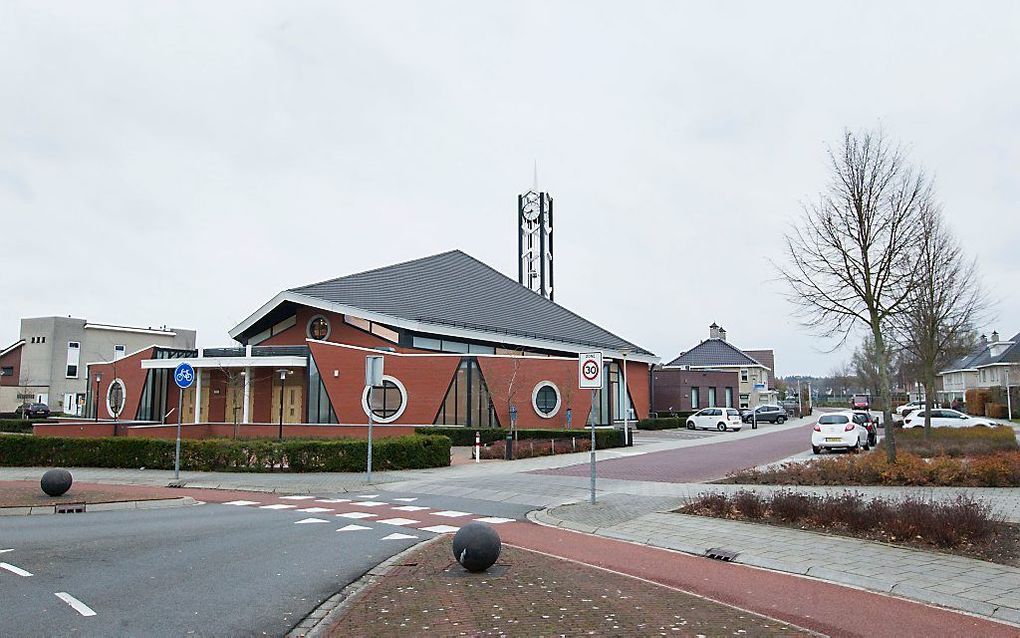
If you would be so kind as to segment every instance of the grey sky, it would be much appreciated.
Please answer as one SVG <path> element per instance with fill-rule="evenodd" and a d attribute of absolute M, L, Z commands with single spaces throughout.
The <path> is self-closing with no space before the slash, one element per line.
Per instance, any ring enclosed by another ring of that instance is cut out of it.
<path fill-rule="evenodd" d="M 707 336 L 707 325 L 717 320 L 741 348 L 775 347 L 779 373 L 825 373 L 850 353 L 818 354 L 825 345 L 796 326 L 766 260 L 780 255 L 782 231 L 825 183 L 824 144 L 850 128 L 877 126 L 909 145 L 914 160 L 933 173 L 950 223 L 980 262 L 984 280 L 999 301 L 997 327 L 1005 334 L 1020 330 L 1020 185 L 1020 60 L 1018 3 L 744 3 L 522 2 L 0 3 L 0 229 L 4 239 L 0 342 L 14 341 L 20 316 L 69 314 L 100 322 L 197 328 L 201 345 L 226 344 L 226 331 L 281 289 L 458 247 L 515 277 L 515 197 L 531 184 L 532 162 L 538 159 L 540 185 L 556 197 L 557 301 L 669 360 Z"/>

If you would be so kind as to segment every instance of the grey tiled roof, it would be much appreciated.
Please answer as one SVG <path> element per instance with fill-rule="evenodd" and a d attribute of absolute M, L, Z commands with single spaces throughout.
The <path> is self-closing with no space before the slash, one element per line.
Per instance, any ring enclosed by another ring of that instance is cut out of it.
<path fill-rule="evenodd" d="M 549 340 L 578 346 L 601 347 L 618 351 L 624 349 L 636 354 L 655 356 L 650 352 L 621 338 L 523 286 L 480 261 L 458 250 L 447 252 L 377 269 L 291 289 L 295 293 L 400 319 L 435 324 L 438 330 L 443 326 L 464 328 L 493 333 L 492 341 L 500 342 L 500 335 Z"/>
<path fill-rule="evenodd" d="M 945 367 L 945 371 L 954 370 L 966 370 L 998 363 L 1020 363 L 1020 332 L 1009 340 L 1013 344 L 1003 352 L 996 356 L 991 356 L 991 342 L 977 348 L 972 352 L 956 360 Z"/>
<path fill-rule="evenodd" d="M 741 365 L 753 366 L 761 364 L 728 342 L 720 339 L 711 338 L 702 342 L 690 350 L 681 354 L 667 365 L 672 366 L 708 366 Z"/>

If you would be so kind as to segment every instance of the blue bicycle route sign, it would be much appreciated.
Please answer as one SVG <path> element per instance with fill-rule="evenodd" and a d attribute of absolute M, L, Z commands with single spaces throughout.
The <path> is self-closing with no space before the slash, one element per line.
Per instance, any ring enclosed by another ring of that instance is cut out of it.
<path fill-rule="evenodd" d="M 195 379 L 195 372 L 193 368 L 190 364 L 182 362 L 183 363 L 178 364 L 174 371 L 174 381 L 179 388 L 184 389 L 191 387 Z"/>

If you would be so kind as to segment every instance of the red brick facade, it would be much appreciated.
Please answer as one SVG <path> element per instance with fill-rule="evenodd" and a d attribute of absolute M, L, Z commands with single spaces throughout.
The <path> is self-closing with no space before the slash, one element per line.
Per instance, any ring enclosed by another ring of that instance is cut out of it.
<path fill-rule="evenodd" d="M 8 386 L 12 387 L 20 385 L 21 358 L 24 345 L 22 344 L 1 357 L 0 358 L 0 369 L 7 368 L 12 368 L 12 374 L 0 376 L 0 386 Z"/>
<path fill-rule="evenodd" d="M 715 371 L 683 370 L 676 368 L 664 368 L 653 371 L 654 396 L 651 409 L 656 412 L 684 412 L 709 407 L 709 388 L 715 388 L 715 406 L 726 406 L 726 389 L 730 388 L 732 400 L 730 407 L 739 407 L 739 373 L 735 371 Z M 697 406 L 692 406 L 692 387 L 697 387 L 699 398 Z"/>

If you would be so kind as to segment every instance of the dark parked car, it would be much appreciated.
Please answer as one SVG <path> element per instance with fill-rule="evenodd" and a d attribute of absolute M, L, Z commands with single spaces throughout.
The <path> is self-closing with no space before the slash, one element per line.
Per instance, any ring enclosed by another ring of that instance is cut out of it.
<path fill-rule="evenodd" d="M 20 406 L 14 411 L 17 418 L 48 418 L 50 415 L 50 409 L 46 404 L 40 403 L 27 403 Z"/>
<path fill-rule="evenodd" d="M 780 405 L 763 405 L 755 408 L 754 411 L 743 416 L 743 421 L 750 424 L 754 419 L 758 422 L 766 422 L 783 424 L 788 417 L 786 412 Z"/>
<path fill-rule="evenodd" d="M 877 417 L 872 416 L 869 412 L 861 411 L 853 411 L 853 418 L 854 422 L 863 425 L 868 432 L 868 438 L 869 446 L 875 446 L 877 443 L 877 437 L 878 421 Z"/>

